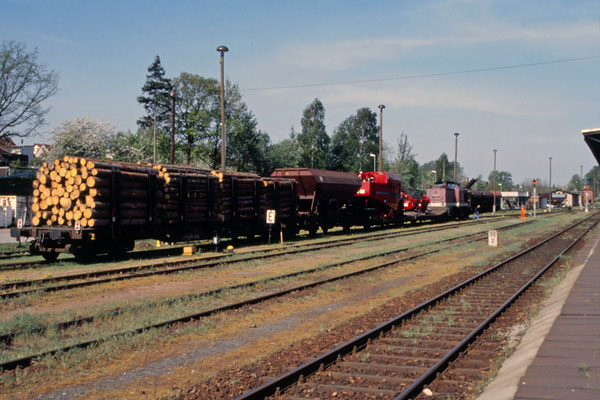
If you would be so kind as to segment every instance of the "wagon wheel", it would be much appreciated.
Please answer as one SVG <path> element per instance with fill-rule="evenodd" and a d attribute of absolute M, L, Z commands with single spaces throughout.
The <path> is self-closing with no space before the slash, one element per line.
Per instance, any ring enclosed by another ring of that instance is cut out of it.
<path fill-rule="evenodd" d="M 52 262 L 56 261 L 59 255 L 58 253 L 46 253 L 42 254 L 43 258 L 48 262 Z"/>

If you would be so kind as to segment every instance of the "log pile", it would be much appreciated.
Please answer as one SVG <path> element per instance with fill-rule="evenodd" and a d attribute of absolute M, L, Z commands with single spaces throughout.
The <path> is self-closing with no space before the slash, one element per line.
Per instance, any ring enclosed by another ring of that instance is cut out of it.
<path fill-rule="evenodd" d="M 148 206 L 149 189 L 148 180 L 150 175 L 158 175 L 151 166 L 131 163 L 111 162 L 66 156 L 51 163 L 44 163 L 37 172 L 33 185 L 34 189 L 32 210 L 34 215 L 32 219 L 33 226 L 74 226 L 78 220 L 81 227 L 100 227 L 110 225 L 113 215 L 112 199 L 116 196 L 119 200 L 119 223 L 124 226 L 143 225 L 149 221 Z M 113 173 L 119 171 L 119 186 L 114 188 Z M 165 178 L 157 178 L 157 185 L 161 185 Z"/>
<path fill-rule="evenodd" d="M 257 175 L 244 173 L 224 173 L 193 167 L 104 161 L 66 156 L 51 163 L 44 163 L 40 168 L 33 183 L 34 192 L 32 209 L 34 213 L 32 220 L 33 226 L 74 226 L 78 223 L 82 228 L 107 227 L 114 223 L 124 227 L 144 227 L 152 224 L 166 226 L 184 223 L 197 226 L 210 222 L 226 223 L 238 220 L 243 222 L 257 218 L 264 218 L 266 211 L 279 205 L 278 218 L 290 218 L 293 213 L 294 189 L 292 181 L 258 177 Z"/>

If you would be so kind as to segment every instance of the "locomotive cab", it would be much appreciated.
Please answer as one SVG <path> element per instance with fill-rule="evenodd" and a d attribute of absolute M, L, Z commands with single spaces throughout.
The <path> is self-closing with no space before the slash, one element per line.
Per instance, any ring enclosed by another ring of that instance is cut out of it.
<path fill-rule="evenodd" d="M 444 182 L 438 182 L 432 187 L 427 189 L 427 196 L 430 200 L 429 208 L 433 214 L 445 215 L 449 218 L 464 218 L 468 217 L 470 210 L 467 195 L 467 191 L 462 188 L 458 183 L 448 181 Z"/>

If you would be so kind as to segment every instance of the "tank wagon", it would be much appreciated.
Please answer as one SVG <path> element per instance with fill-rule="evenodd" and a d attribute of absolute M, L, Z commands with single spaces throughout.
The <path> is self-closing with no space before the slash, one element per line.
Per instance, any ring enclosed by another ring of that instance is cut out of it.
<path fill-rule="evenodd" d="M 273 209 L 277 212 L 276 229 L 295 226 L 296 211 L 296 184 L 295 180 L 263 178 L 253 174 L 223 173 L 196 168 L 167 165 L 150 165 L 110 162 L 71 157 L 66 157 L 41 167 L 34 182 L 32 227 L 12 228 L 12 237 L 34 237 L 31 247 L 32 254 L 40 254 L 52 261 L 62 252 L 70 252 L 81 258 L 87 258 L 99 253 L 118 253 L 132 250 L 135 239 L 157 239 L 167 241 L 193 240 L 218 236 L 247 236 L 267 233 L 266 210 Z"/>

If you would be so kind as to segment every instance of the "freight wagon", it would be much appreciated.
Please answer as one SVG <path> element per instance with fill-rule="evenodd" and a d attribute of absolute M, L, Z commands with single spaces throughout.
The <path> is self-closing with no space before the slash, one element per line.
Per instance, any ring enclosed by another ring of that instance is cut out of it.
<path fill-rule="evenodd" d="M 109 162 L 70 157 L 41 166 L 34 184 L 32 227 L 12 228 L 12 237 L 34 237 L 31 247 L 32 254 L 41 254 L 48 260 L 53 260 L 62 252 L 71 252 L 79 258 L 89 258 L 100 253 L 121 253 L 132 249 L 136 239 L 157 239 L 167 241 L 193 240 L 220 236 L 235 237 L 267 233 L 266 211 L 272 209 L 277 212 L 276 229 L 294 227 L 296 214 L 296 182 L 292 180 L 263 178 L 253 174 L 221 173 L 191 167 L 151 165 Z"/>

